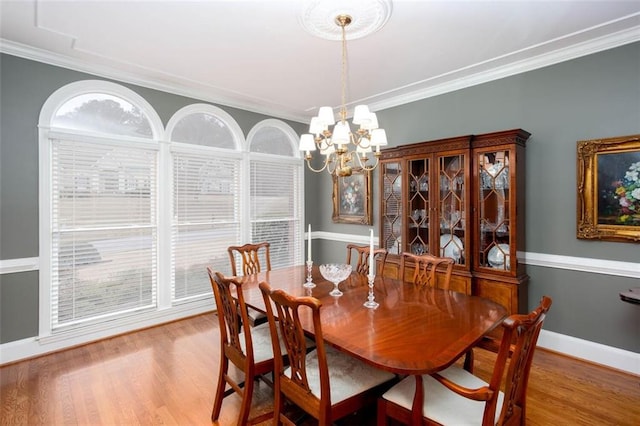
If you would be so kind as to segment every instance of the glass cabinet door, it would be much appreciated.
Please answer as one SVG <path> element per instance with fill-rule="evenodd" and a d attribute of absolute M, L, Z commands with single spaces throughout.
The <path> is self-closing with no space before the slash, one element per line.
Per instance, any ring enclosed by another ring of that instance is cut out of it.
<path fill-rule="evenodd" d="M 510 150 L 505 150 L 478 152 L 477 157 L 479 194 L 478 205 L 480 241 L 478 247 L 478 266 L 507 271 L 511 270 L 511 261 L 510 232 L 512 224 L 510 214 L 510 177 L 509 164 Z"/>
<path fill-rule="evenodd" d="M 465 251 L 466 229 L 467 224 L 466 193 L 465 169 L 466 165 L 465 159 L 468 158 L 463 154 L 438 157 L 438 181 L 439 185 L 438 196 L 439 231 L 438 240 L 439 253 L 432 253 L 439 256 L 453 258 L 457 264 L 467 264 L 467 256 Z"/>
<path fill-rule="evenodd" d="M 402 243 L 402 220 L 403 216 L 402 199 L 402 171 L 400 162 L 381 162 L 382 183 L 382 203 L 381 207 L 382 225 L 382 232 L 379 243 L 380 247 L 384 248 L 391 254 L 399 254 L 403 252 Z"/>
<path fill-rule="evenodd" d="M 429 186 L 430 160 L 427 158 L 408 161 L 407 169 L 409 185 L 408 208 L 406 213 L 408 226 L 407 237 L 407 247 L 410 252 L 420 255 L 424 253 L 429 253 L 429 233 L 430 217 Z"/>
<path fill-rule="evenodd" d="M 506 307 L 510 313 L 527 312 L 527 282 L 526 264 L 518 262 L 517 253 L 526 249 L 525 219 L 523 210 L 525 199 L 525 180 L 523 164 L 525 157 L 525 146 L 530 134 L 521 128 L 474 135 L 468 135 L 385 148 L 382 153 L 380 163 L 380 246 L 389 251 L 384 269 L 390 277 L 398 277 L 402 252 L 423 253 L 441 257 L 450 257 L 456 262 L 451 278 L 451 290 L 488 298 Z"/>

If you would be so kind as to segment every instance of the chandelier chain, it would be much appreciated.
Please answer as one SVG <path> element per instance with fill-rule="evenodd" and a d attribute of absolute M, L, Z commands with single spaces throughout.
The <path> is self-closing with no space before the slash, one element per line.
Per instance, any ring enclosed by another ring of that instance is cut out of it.
<path fill-rule="evenodd" d="M 346 30 L 346 26 L 350 22 L 343 19 L 340 20 L 342 32 L 342 70 L 341 87 L 342 91 L 341 108 L 340 112 L 341 116 L 341 120 L 344 122 L 346 119 L 347 114 L 346 107 L 346 83 L 347 63 Z"/>

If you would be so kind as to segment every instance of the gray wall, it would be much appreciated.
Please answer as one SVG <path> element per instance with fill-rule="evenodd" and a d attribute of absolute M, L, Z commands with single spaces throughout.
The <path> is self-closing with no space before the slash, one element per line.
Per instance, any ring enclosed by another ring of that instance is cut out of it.
<path fill-rule="evenodd" d="M 482 133 L 519 127 L 533 133 L 527 147 L 527 252 L 553 254 L 588 258 L 640 262 L 640 244 L 576 240 L 576 141 L 640 133 L 640 42 L 553 66 L 379 112 L 379 121 L 386 130 L 392 146 L 472 133 Z M 65 84 L 92 76 L 9 56 L 3 54 L 0 65 L 0 260 L 38 256 L 37 203 L 37 121 L 41 106 L 51 93 Z M 554 305 L 545 325 L 548 330 L 640 353 L 640 308 L 619 301 L 618 292 L 640 284 L 634 279 L 530 266 L 529 306 L 533 307 L 544 293 L 554 298 Z M 0 276 L 0 343 L 37 335 L 38 273 L 26 272 Z M 324 173 L 319 175 L 306 171 L 306 223 L 311 223 L 314 230 L 367 236 L 369 227 L 331 223 L 331 179 Z M 134 86 L 126 85 L 147 99 L 156 109 L 165 123 L 175 111 L 194 100 Z M 317 239 L 314 243 L 315 262 L 344 260 L 344 244 Z M 236 119 L 246 134 L 252 125 L 267 117 L 222 106 Z M 374 219 L 378 211 L 378 173 L 374 172 Z M 306 132 L 305 126 L 289 122 L 298 133 Z"/>
<path fill-rule="evenodd" d="M 0 58 L 0 259 L 4 260 L 35 257 L 39 256 L 38 235 L 38 133 L 37 124 L 41 108 L 48 97 L 59 88 L 74 81 L 102 78 L 4 54 Z M 37 335 L 38 331 L 38 275 L 35 271 L 0 275 L 0 344 Z M 165 125 L 173 114 L 182 107 L 201 101 L 128 84 L 120 83 L 138 93 L 152 105 Z M 258 122 L 271 117 L 224 106 L 220 106 L 236 120 L 246 136 L 251 128 Z M 300 135 L 307 126 L 283 119 Z"/>
<path fill-rule="evenodd" d="M 386 129 L 391 146 L 468 134 L 477 134 L 520 127 L 532 133 L 526 147 L 526 252 L 640 263 L 640 244 L 580 240 L 576 239 L 576 141 L 634 134 L 640 134 L 640 42 L 629 45 L 496 81 L 378 112 L 379 124 Z M 554 303 L 544 329 L 640 353 L 640 307 L 619 301 L 619 292 L 640 285 L 640 280 L 605 275 L 529 266 L 530 283 L 528 296 L 530 309 L 535 306 L 543 294 L 552 296 Z M 306 200 L 308 216 L 316 228 L 333 232 L 365 234 L 369 228 L 360 227 L 353 232 L 353 227 L 331 223 L 331 204 L 325 202 L 331 196 L 331 180 L 325 175 L 315 177 L 314 193 L 326 194 L 322 204 L 311 198 Z M 344 257 L 344 244 L 333 242 L 321 245 L 315 252 L 326 261 L 338 261 Z M 379 201 L 376 170 L 375 175 L 374 205 L 376 213 Z"/>

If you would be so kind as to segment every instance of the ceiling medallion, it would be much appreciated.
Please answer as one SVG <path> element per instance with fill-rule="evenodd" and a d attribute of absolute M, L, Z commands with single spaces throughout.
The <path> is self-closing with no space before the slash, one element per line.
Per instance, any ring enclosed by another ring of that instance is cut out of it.
<path fill-rule="evenodd" d="M 352 40 L 364 37 L 375 32 L 384 26 L 390 17 L 392 9 L 391 0 L 313 0 L 306 3 L 300 18 L 301 25 L 309 34 L 328 40 L 339 41 L 342 37 L 342 29 L 336 25 L 336 16 L 345 15 L 352 17 L 352 21 L 349 25 L 349 31 L 347 35 L 347 40 Z"/>

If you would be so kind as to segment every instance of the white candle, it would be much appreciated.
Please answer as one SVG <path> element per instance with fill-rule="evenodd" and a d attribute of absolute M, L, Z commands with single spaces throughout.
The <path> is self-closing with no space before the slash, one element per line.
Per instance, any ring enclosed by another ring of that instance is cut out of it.
<path fill-rule="evenodd" d="M 311 226 L 309 223 L 308 228 L 308 247 L 307 252 L 308 250 L 308 256 L 307 261 L 312 261 L 311 241 Z"/>
<path fill-rule="evenodd" d="M 375 277 L 375 269 L 374 248 L 374 244 L 373 229 L 371 229 L 370 232 L 370 244 L 369 265 L 369 275 L 373 277 L 374 275 Z"/>

